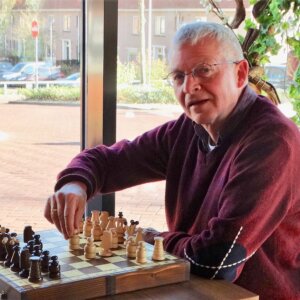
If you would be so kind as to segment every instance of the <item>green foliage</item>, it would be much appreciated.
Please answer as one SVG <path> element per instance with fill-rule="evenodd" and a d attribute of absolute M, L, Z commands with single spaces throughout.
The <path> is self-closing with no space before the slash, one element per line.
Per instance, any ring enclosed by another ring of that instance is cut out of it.
<path fill-rule="evenodd" d="M 117 99 L 118 103 L 145 104 L 154 103 L 169 104 L 173 104 L 177 103 L 174 93 L 173 89 L 164 79 L 167 74 L 167 67 L 166 63 L 160 60 L 156 60 L 152 62 L 151 69 L 151 83 L 146 85 L 140 84 L 132 84 L 135 83 L 140 83 L 139 72 L 138 70 L 139 68 L 138 64 L 134 62 L 123 64 L 119 61 L 118 62 L 117 83 L 118 81 Z"/>
<path fill-rule="evenodd" d="M 19 88 L 18 93 L 25 96 L 27 100 L 49 101 L 79 101 L 80 97 L 80 89 L 77 87 L 65 87 L 59 86 L 57 87 L 42 88 L 34 89 L 20 89 Z"/>

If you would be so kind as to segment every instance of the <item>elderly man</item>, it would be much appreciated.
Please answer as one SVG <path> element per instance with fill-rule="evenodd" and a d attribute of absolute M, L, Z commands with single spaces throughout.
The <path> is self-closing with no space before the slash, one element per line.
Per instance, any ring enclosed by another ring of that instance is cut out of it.
<path fill-rule="evenodd" d="M 156 235 L 164 236 L 165 250 L 190 260 L 193 273 L 213 279 L 222 278 L 232 281 L 260 295 L 261 299 L 300 299 L 300 138 L 298 128 L 281 114 L 279 110 L 267 99 L 254 93 L 248 86 L 248 66 L 236 37 L 229 29 L 215 23 L 195 22 L 181 27 L 175 36 L 171 60 L 171 71 L 168 77 L 173 86 L 177 99 L 185 112 L 179 118 L 143 134 L 132 141 L 123 140 L 110 147 L 102 145 L 84 151 L 74 158 L 66 169 L 59 174 L 54 194 L 47 200 L 44 216 L 51 222 L 68 238 L 79 225 L 86 201 L 96 192 L 107 193 L 150 181 L 166 180 L 166 215 L 169 232 L 146 231 L 145 236 L 149 242 Z"/>

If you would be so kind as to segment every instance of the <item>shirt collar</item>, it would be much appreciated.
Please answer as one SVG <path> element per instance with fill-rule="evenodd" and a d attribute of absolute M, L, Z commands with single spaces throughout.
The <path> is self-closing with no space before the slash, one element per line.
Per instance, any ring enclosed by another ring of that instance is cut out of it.
<path fill-rule="evenodd" d="M 224 125 L 220 131 L 218 140 L 216 146 L 220 146 L 224 141 L 229 139 L 237 125 L 242 121 L 250 108 L 251 108 L 257 97 L 257 94 L 248 86 L 246 86 L 241 95 L 234 109 L 225 122 Z M 197 124 L 193 121 L 194 129 L 196 134 L 199 138 L 199 148 L 204 152 L 210 152 L 210 148 L 208 144 L 209 135 L 202 125 Z"/>

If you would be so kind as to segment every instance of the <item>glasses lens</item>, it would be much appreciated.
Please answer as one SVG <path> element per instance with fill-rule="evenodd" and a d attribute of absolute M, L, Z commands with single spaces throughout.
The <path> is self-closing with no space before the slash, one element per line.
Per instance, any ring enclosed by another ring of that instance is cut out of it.
<path fill-rule="evenodd" d="M 199 78 L 206 78 L 210 77 L 213 73 L 213 67 L 211 65 L 205 64 L 201 64 L 194 68 L 193 72 L 193 76 Z"/>
<path fill-rule="evenodd" d="M 172 72 L 174 73 L 170 73 L 168 77 L 169 77 L 170 81 L 171 84 L 174 85 L 181 85 L 184 81 L 185 74 L 181 72 Z"/>

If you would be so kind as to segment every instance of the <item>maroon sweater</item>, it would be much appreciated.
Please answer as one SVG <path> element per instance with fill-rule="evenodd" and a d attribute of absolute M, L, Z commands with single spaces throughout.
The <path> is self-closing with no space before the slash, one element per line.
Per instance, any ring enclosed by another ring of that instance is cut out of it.
<path fill-rule="evenodd" d="M 80 153 L 59 176 L 56 189 L 69 181 L 80 180 L 87 184 L 89 197 L 96 192 L 107 193 L 150 181 L 166 180 L 166 193 L 165 198 L 166 214 L 169 231 L 162 233 L 167 251 L 186 258 L 191 262 L 192 272 L 213 279 L 222 278 L 232 281 L 260 295 L 260 299 L 280 299 L 293 300 L 300 299 L 300 138 L 298 128 L 281 114 L 279 110 L 269 101 L 246 88 L 236 107 L 221 132 L 217 146 L 211 152 L 207 144 L 208 136 L 205 130 L 182 114 L 179 118 L 143 134 L 132 141 L 123 140 L 110 147 L 100 146 Z"/>

